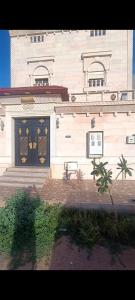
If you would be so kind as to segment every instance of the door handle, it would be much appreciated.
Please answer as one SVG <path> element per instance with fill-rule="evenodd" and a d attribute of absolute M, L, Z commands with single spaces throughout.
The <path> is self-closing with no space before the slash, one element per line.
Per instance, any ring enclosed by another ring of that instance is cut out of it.
<path fill-rule="evenodd" d="M 36 149 L 37 145 L 37 143 L 35 142 L 32 143 L 31 141 L 29 144 L 29 149 L 32 149 L 30 150 L 35 149 Z"/>
<path fill-rule="evenodd" d="M 32 146 L 32 142 L 30 142 L 29 145 L 29 149 L 30 149 L 34 148 Z"/>
<path fill-rule="evenodd" d="M 37 143 L 35 142 L 33 142 L 33 149 L 36 149 L 37 145 Z"/>

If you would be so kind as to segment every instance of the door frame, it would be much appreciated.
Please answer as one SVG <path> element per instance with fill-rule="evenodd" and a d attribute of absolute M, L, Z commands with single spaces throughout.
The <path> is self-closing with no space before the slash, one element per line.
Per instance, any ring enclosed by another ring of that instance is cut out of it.
<path fill-rule="evenodd" d="M 12 118 L 14 119 L 14 127 L 13 125 L 14 129 L 14 166 L 17 167 L 26 168 L 24 167 L 33 168 L 50 168 L 50 164 L 51 144 L 50 146 L 51 142 L 51 117 L 47 115 L 43 116 L 43 115 L 39 116 L 24 116 L 16 117 Z M 15 122 L 18 118 L 19 120 L 24 119 L 39 119 L 42 118 L 48 118 L 49 120 L 49 148 L 48 146 L 49 150 L 49 155 L 48 164 L 47 166 L 43 165 L 24 165 L 26 166 L 20 165 L 16 165 L 16 138 L 15 129 L 16 131 L 16 122 Z"/>

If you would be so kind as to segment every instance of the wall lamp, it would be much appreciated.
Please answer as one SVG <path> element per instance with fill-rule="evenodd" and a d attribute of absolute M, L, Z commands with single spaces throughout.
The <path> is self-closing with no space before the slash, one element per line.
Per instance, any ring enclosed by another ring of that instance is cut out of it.
<path fill-rule="evenodd" d="M 91 121 L 91 128 L 94 128 L 95 126 L 95 118 L 92 118 Z"/>
<path fill-rule="evenodd" d="M 4 122 L 1 118 L 0 121 L 0 128 L 2 132 L 4 129 Z"/>
<path fill-rule="evenodd" d="M 57 118 L 56 121 L 56 128 L 59 128 L 59 118 Z"/>

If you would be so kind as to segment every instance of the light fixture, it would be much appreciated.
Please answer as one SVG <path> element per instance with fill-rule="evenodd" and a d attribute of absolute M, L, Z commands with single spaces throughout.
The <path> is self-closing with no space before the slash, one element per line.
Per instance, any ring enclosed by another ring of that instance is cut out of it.
<path fill-rule="evenodd" d="M 59 118 L 57 118 L 56 121 L 56 128 L 59 128 Z"/>
<path fill-rule="evenodd" d="M 91 121 L 91 128 L 94 128 L 95 126 L 95 118 L 92 118 Z"/>
<path fill-rule="evenodd" d="M 2 119 L 0 119 L 0 128 L 2 132 L 4 129 L 4 123 Z"/>

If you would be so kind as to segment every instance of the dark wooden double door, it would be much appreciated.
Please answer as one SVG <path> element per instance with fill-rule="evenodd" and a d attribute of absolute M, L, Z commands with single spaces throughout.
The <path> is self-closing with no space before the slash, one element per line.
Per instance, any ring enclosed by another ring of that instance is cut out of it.
<path fill-rule="evenodd" d="M 18 166 L 42 166 L 49 167 L 50 165 L 50 119 L 51 118 L 47 117 L 39 118 L 21 118 L 15 119 L 15 165 Z"/>

